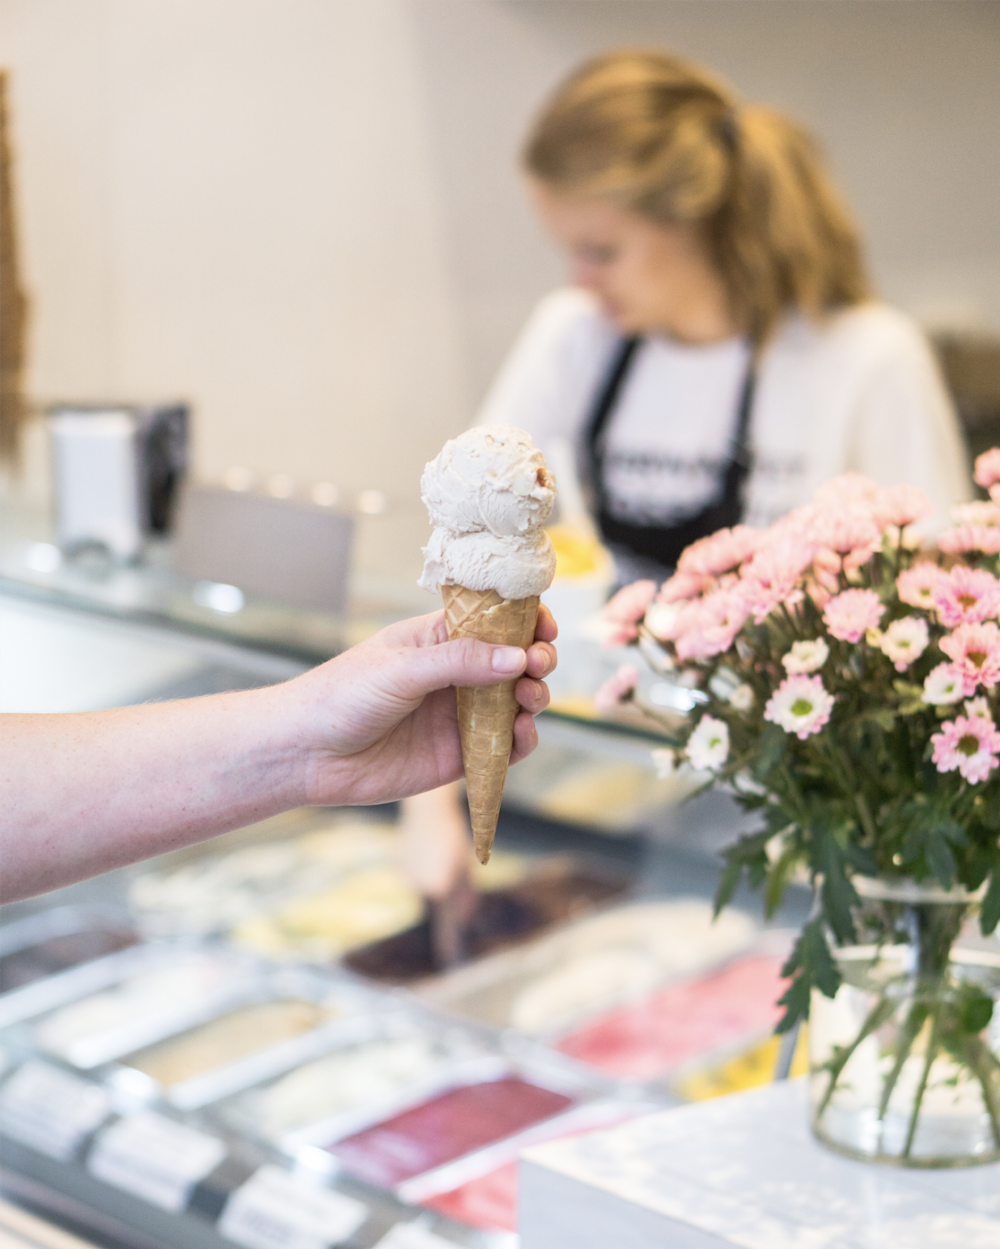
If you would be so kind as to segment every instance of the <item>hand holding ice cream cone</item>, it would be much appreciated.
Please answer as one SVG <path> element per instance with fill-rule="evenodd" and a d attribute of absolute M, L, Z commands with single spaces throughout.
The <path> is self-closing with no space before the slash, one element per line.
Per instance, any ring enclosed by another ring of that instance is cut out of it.
<path fill-rule="evenodd" d="M 504 426 L 473 429 L 447 444 L 437 458 L 427 466 L 420 486 L 435 529 L 426 548 L 422 585 L 433 592 L 440 588 L 444 599 L 449 638 L 471 637 L 484 641 L 527 648 L 534 637 L 541 593 L 551 584 L 556 557 L 543 525 L 551 513 L 556 492 L 542 456 L 525 432 Z M 477 855 L 484 864 L 489 860 L 512 746 L 514 721 L 518 708 L 513 681 L 498 685 L 462 688 L 457 691 L 459 723 L 472 827 Z"/>

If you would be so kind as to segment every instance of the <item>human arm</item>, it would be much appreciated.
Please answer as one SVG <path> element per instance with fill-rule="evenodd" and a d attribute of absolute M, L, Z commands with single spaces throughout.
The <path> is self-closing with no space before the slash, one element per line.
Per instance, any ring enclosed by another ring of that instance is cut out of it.
<path fill-rule="evenodd" d="M 333 660 L 286 683 L 264 689 L 92 713 L 0 716 L 0 849 L 5 900 L 29 896 L 198 841 L 299 805 L 358 805 L 393 800 L 453 781 L 463 773 L 453 685 L 492 684 L 525 673 L 515 687 L 522 710 L 515 721 L 513 762 L 529 754 L 537 742 L 532 716 L 546 706 L 549 696 L 541 678 L 555 667 L 555 624 L 544 608 L 529 652 L 464 639 L 448 642 L 442 612 L 394 625 Z"/>

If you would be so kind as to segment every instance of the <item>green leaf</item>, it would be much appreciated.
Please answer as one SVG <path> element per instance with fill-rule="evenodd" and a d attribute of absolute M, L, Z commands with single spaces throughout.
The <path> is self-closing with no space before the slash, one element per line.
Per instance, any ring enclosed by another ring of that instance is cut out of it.
<path fill-rule="evenodd" d="M 964 984 L 960 990 L 956 1014 L 959 1029 L 964 1033 L 977 1034 L 989 1025 L 993 1017 L 994 1005 L 993 1001 L 978 985 Z"/>
<path fill-rule="evenodd" d="M 723 908 L 729 903 L 742 875 L 744 865 L 737 858 L 729 859 L 720 876 L 713 902 L 713 914 L 716 918 Z"/>
<path fill-rule="evenodd" d="M 785 1013 L 777 1027 L 779 1033 L 789 1031 L 799 1020 L 808 1018 L 811 990 L 815 987 L 832 999 L 840 986 L 841 977 L 828 947 L 821 917 L 817 917 L 804 927 L 789 958 L 781 970 L 784 977 L 793 977 L 792 982 L 777 1003 L 785 1007 Z"/>
<path fill-rule="evenodd" d="M 760 779 L 764 779 L 768 774 L 784 757 L 788 744 L 788 734 L 778 725 L 771 723 L 767 723 L 762 732 L 756 761 L 753 770 L 755 775 Z"/>
<path fill-rule="evenodd" d="M 841 849 L 850 866 L 862 875 L 873 876 L 877 874 L 878 868 L 877 862 L 874 856 L 867 848 L 863 847 L 852 841 L 848 841 Z"/>
<path fill-rule="evenodd" d="M 881 708 L 870 711 L 865 714 L 864 719 L 875 724 L 880 728 L 887 732 L 891 731 L 894 726 L 896 718 L 896 711 Z"/>
<path fill-rule="evenodd" d="M 798 847 L 791 845 L 786 847 L 774 865 L 770 869 L 764 896 L 765 912 L 768 918 L 772 917 L 780 905 L 789 879 L 802 854 Z"/>
<path fill-rule="evenodd" d="M 952 851 L 944 832 L 935 829 L 925 838 L 925 854 L 928 868 L 933 876 L 937 879 L 945 890 L 952 887 L 957 865 Z"/>
<path fill-rule="evenodd" d="M 980 924 L 983 935 L 989 935 L 994 932 L 1000 919 L 1000 863 L 995 860 L 989 885 L 981 906 L 980 917 Z"/>
<path fill-rule="evenodd" d="M 757 887 L 765 877 L 768 864 L 766 847 L 773 834 L 768 829 L 761 832 L 741 836 L 737 842 L 721 851 L 726 864 L 721 874 L 714 901 L 714 912 L 716 916 L 730 899 L 746 869 L 752 886 Z"/>
<path fill-rule="evenodd" d="M 859 899 L 853 885 L 846 874 L 844 854 L 832 833 L 826 832 L 821 838 L 817 848 L 816 863 L 823 876 L 822 895 L 824 914 L 839 942 L 847 943 L 857 939 L 851 909 L 859 904 Z"/>

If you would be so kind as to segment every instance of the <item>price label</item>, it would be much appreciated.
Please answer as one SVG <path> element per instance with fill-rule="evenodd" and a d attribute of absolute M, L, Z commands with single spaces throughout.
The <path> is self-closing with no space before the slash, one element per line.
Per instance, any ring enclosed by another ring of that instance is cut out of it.
<path fill-rule="evenodd" d="M 328 1249 L 350 1237 L 367 1219 L 369 1211 L 363 1203 L 340 1193 L 305 1188 L 277 1166 L 264 1165 L 230 1197 L 217 1226 L 221 1235 L 249 1249 Z"/>
<path fill-rule="evenodd" d="M 223 1141 L 152 1112 L 147 1112 L 120 1120 L 101 1134 L 90 1153 L 87 1169 L 96 1177 L 171 1212 L 180 1212 L 185 1208 L 195 1184 L 213 1170 L 226 1154 Z"/>
<path fill-rule="evenodd" d="M 405 1223 L 394 1226 L 377 1244 L 373 1249 L 456 1249 L 455 1242 L 443 1238 L 413 1223 Z"/>
<path fill-rule="evenodd" d="M 75 1075 L 38 1060 L 31 1060 L 19 1069 L 0 1090 L 0 1120 L 6 1135 L 61 1161 L 68 1160 L 86 1135 L 98 1127 L 109 1113 L 109 1100 L 104 1090 Z"/>

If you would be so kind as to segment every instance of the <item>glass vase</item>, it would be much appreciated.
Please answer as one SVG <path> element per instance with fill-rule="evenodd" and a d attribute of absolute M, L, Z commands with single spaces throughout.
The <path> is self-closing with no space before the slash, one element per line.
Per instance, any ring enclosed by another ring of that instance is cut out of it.
<path fill-rule="evenodd" d="M 833 1000 L 814 991 L 809 1023 L 811 1116 L 814 1134 L 827 1146 L 855 1158 L 916 1167 L 956 1167 L 1000 1160 L 1000 1008 L 1000 941 L 979 934 L 977 895 L 899 880 L 855 878 L 861 904 L 855 915 L 858 944 L 834 950 L 843 983 Z"/>

